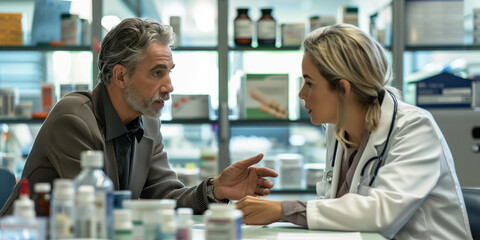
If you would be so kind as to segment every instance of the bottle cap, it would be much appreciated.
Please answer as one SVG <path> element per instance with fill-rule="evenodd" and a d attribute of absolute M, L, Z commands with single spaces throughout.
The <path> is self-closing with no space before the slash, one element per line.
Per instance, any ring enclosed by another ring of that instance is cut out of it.
<path fill-rule="evenodd" d="M 68 179 L 55 179 L 53 184 L 54 186 L 52 193 L 53 197 L 53 199 L 58 200 L 73 200 L 74 198 L 74 185 L 72 180 Z"/>
<path fill-rule="evenodd" d="M 193 210 L 190 208 L 178 208 L 177 210 L 177 214 L 179 218 L 184 219 L 189 219 L 191 218 L 193 214 Z"/>
<path fill-rule="evenodd" d="M 89 167 L 102 168 L 104 164 L 103 156 L 103 152 L 101 151 L 97 151 L 90 150 L 86 151 L 83 151 L 81 154 L 81 166 L 84 167 Z"/>
<path fill-rule="evenodd" d="M 22 195 L 29 196 L 29 192 L 28 181 L 26 178 L 22 178 L 21 180 L 21 184 L 20 195 Z"/>
<path fill-rule="evenodd" d="M 261 10 L 262 14 L 265 15 L 270 15 L 272 11 L 272 8 L 264 8 L 262 9 Z"/>
<path fill-rule="evenodd" d="M 172 199 L 163 199 L 161 200 L 160 201 L 160 209 L 175 209 L 176 205 L 176 201 Z"/>
<path fill-rule="evenodd" d="M 247 14 L 249 9 L 247 8 L 238 8 L 237 11 L 237 13 L 242 14 Z"/>
<path fill-rule="evenodd" d="M 51 187 L 50 183 L 46 183 L 41 182 L 34 184 L 34 191 L 37 193 L 47 193 L 51 191 Z"/>
<path fill-rule="evenodd" d="M 79 187 L 76 196 L 77 203 L 93 203 L 95 200 L 95 190 L 93 186 L 89 185 L 82 185 L 80 186 Z"/>
<path fill-rule="evenodd" d="M 236 207 L 233 205 L 224 204 L 216 203 L 213 203 L 209 204 L 209 209 L 212 211 L 231 211 L 236 210 Z"/>

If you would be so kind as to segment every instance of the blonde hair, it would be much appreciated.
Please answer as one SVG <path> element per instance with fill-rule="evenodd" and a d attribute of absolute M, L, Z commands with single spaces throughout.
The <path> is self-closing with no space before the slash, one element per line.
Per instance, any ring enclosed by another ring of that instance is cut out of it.
<path fill-rule="evenodd" d="M 346 120 L 346 101 L 343 87 L 338 83 L 342 78 L 350 82 L 352 92 L 357 99 L 360 106 L 366 108 L 366 129 L 370 132 L 375 130 L 378 126 L 380 117 L 381 109 L 378 97 L 382 89 L 386 89 L 396 95 L 400 99 L 400 94 L 398 90 L 386 85 L 393 79 L 393 75 L 390 65 L 388 56 L 383 47 L 375 40 L 355 26 L 347 24 L 337 24 L 317 29 L 310 33 L 303 42 L 303 46 L 304 54 L 311 56 L 319 72 L 329 82 L 329 88 L 337 93 L 338 101 L 337 121 L 335 129 L 335 134 L 343 146 L 350 143 L 346 138 L 344 132 L 344 127 Z"/>

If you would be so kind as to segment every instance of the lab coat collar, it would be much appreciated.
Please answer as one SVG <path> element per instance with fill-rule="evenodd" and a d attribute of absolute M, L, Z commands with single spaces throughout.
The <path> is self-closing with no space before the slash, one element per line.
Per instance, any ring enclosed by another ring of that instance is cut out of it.
<path fill-rule="evenodd" d="M 361 178 L 361 170 L 365 165 L 367 161 L 371 158 L 379 155 L 385 146 L 383 146 L 387 140 L 388 132 L 390 127 L 394 109 L 394 100 L 390 94 L 386 93 L 383 101 L 381 107 L 381 114 L 378 127 L 375 131 L 371 132 L 369 139 L 361 157 L 359 161 L 357 169 L 354 175 L 352 180 L 352 184 L 350 188 L 350 192 L 357 192 L 358 184 Z M 369 170 L 371 166 L 367 166 L 365 174 L 369 175 L 370 171 Z"/>

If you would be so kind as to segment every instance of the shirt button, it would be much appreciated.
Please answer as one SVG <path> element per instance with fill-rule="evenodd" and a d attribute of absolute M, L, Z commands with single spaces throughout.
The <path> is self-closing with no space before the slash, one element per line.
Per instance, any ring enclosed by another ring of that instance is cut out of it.
<path fill-rule="evenodd" d="M 126 153 L 125 155 L 125 151 L 123 151 L 120 153 L 122 157 L 125 157 Z"/>

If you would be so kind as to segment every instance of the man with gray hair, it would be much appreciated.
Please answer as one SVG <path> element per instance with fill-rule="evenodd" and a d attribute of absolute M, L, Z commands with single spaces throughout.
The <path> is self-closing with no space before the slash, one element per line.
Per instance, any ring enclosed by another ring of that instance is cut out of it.
<path fill-rule="evenodd" d="M 206 180 L 196 186 L 186 187 L 179 181 L 174 171 L 170 169 L 160 130 L 160 113 L 173 88 L 169 74 L 175 65 L 172 58 L 171 46 L 175 37 L 171 27 L 152 20 L 145 20 L 138 18 L 129 18 L 122 21 L 107 34 L 102 43 L 98 61 L 100 83 L 90 92 L 73 92 L 63 97 L 55 106 L 45 121 L 36 139 L 22 174 L 22 178 L 27 178 L 32 188 L 36 182 L 52 182 L 57 178 L 74 178 L 80 171 L 80 152 L 87 150 L 103 150 L 105 160 L 104 171 L 113 181 L 115 190 L 131 190 L 133 199 L 167 198 L 177 200 L 177 207 L 191 207 L 197 215 L 203 213 L 207 208 L 209 202 L 225 202 L 225 200 L 236 200 L 248 195 L 261 196 L 268 195 L 274 184 L 264 177 L 277 177 L 276 171 L 252 166 L 262 159 L 262 154 L 238 162 L 228 167 L 218 176 Z M 1 215 L 12 212 L 12 202 L 18 197 L 20 184 L 17 184 L 2 210 Z"/>

